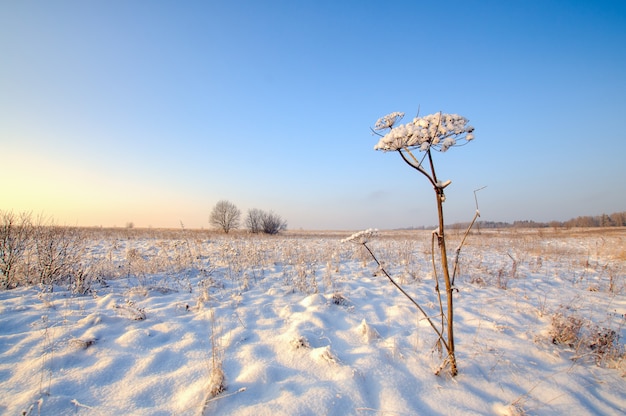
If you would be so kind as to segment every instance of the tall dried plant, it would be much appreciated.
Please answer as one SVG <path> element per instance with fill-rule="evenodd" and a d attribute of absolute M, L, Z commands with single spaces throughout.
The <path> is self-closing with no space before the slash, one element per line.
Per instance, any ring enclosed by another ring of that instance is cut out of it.
<path fill-rule="evenodd" d="M 443 204 L 445 200 L 445 188 L 452 184 L 450 180 L 441 181 L 437 174 L 433 157 L 434 151 L 445 152 L 452 147 L 463 145 L 474 139 L 474 128 L 468 124 L 467 118 L 454 114 L 437 113 L 416 118 L 405 124 L 396 124 L 404 117 L 404 113 L 394 112 L 378 120 L 372 130 L 380 139 L 373 149 L 385 152 L 397 152 L 405 163 L 417 171 L 430 182 L 435 193 L 438 218 L 438 227 L 433 233 L 432 263 L 441 316 L 441 326 L 438 330 L 429 318 L 431 325 L 438 335 L 440 343 L 444 345 L 448 355 L 439 371 L 449 365 L 451 375 L 455 376 L 458 372 L 455 354 L 454 334 L 453 285 L 457 267 L 459 247 L 453 273 L 449 265 L 446 242 Z M 434 250 L 435 240 L 439 249 L 439 267 L 445 286 L 445 297 L 441 294 Z M 385 271 L 388 278 L 426 315 L 420 306 L 397 285 Z M 423 156 L 417 158 L 414 151 L 423 152 Z M 478 209 L 470 228 L 479 214 Z"/>

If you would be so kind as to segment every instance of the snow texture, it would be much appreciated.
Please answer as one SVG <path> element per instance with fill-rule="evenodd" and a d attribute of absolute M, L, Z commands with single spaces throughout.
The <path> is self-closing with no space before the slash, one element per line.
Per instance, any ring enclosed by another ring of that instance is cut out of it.
<path fill-rule="evenodd" d="M 145 272 L 105 279 L 108 285 L 94 286 L 89 296 L 76 296 L 59 286 L 51 293 L 34 286 L 0 292 L 0 414 L 13 415 L 261 415 L 518 415 L 620 415 L 626 408 L 626 389 L 624 361 L 599 362 L 598 350 L 584 344 L 563 345 L 551 332 L 555 316 L 573 316 L 611 330 L 623 340 L 625 311 L 623 253 L 614 248 L 625 247 L 625 235 L 575 236 L 480 232 L 464 250 L 455 295 L 456 346 L 460 374 L 454 378 L 433 375 L 440 362 L 432 330 L 409 303 L 385 279 L 375 275 L 376 266 L 364 257 L 360 245 L 342 243 L 340 236 L 300 236 L 280 238 L 213 238 L 197 242 L 203 255 L 194 255 L 195 266 L 175 273 Z M 382 232 L 370 245 L 409 292 L 435 315 L 437 309 L 427 248 L 430 231 L 405 233 Z M 93 254 L 122 268 L 129 244 L 148 262 L 150 254 L 174 245 L 155 237 L 136 237 L 130 243 L 118 238 L 93 243 Z M 223 388 L 215 389 L 211 377 L 215 356 L 223 373 Z M 360 232 L 350 239 L 359 243 L 371 236 Z"/>

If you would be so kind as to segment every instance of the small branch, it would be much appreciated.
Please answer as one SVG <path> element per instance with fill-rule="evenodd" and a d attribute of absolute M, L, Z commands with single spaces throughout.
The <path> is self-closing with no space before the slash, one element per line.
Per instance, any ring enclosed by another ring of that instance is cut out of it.
<path fill-rule="evenodd" d="M 366 243 L 361 243 L 365 247 L 381 270 L 392 284 L 413 303 L 424 316 L 448 351 L 448 345 L 446 341 L 443 337 L 441 332 L 436 328 L 429 316 L 419 304 L 398 284 L 387 272 L 378 260 Z"/>
<path fill-rule="evenodd" d="M 209 403 L 229 397 L 230 397 L 243 392 L 246 391 L 246 387 L 243 387 L 238 390 L 234 392 L 226 394 L 222 394 L 214 397 L 209 397 L 211 396 L 206 397 L 203 403 L 200 415 L 203 416 L 205 413 Z"/>
<path fill-rule="evenodd" d="M 475 214 L 472 220 L 465 233 L 461 242 L 458 247 L 457 246 L 452 279 L 451 283 L 454 287 L 455 279 L 458 270 L 459 258 L 461 250 L 467 237 L 477 218 L 481 216 L 478 210 L 476 210 Z"/>
<path fill-rule="evenodd" d="M 433 161 L 432 157 L 432 153 L 430 149 L 430 147 L 427 151 L 427 154 L 429 161 L 431 169 L 432 176 L 431 177 L 431 182 L 435 188 L 435 191 L 439 193 L 443 193 L 443 190 L 440 191 L 437 186 L 437 179 Z"/>
<path fill-rule="evenodd" d="M 475 201 L 476 205 L 476 209 L 477 211 L 479 210 L 477 196 L 477 192 L 486 188 L 488 186 L 484 186 L 475 190 L 474 191 Z"/>
<path fill-rule="evenodd" d="M 401 156 L 404 161 L 410 166 L 417 170 L 425 176 L 434 187 L 436 187 L 436 183 L 430 175 L 425 171 L 421 165 L 421 163 L 418 163 L 418 165 L 413 164 L 409 159 L 408 160 L 402 151 L 403 150 L 398 150 L 398 152 Z M 405 150 L 415 159 L 411 152 L 406 149 Z"/>
<path fill-rule="evenodd" d="M 370 131 L 371 129 L 372 133 L 380 137 L 384 137 L 385 136 L 377 132 L 372 128 L 370 126 Z"/>
<path fill-rule="evenodd" d="M 445 327 L 445 316 L 443 308 L 442 298 L 440 289 L 439 284 L 439 280 L 436 268 L 435 253 L 434 245 L 435 237 L 439 238 L 438 234 L 433 232 L 431 239 L 431 257 L 433 268 L 433 272 L 436 285 L 435 288 L 437 295 L 439 305 L 441 320 L 441 324 L 442 332 Z"/>
<path fill-rule="evenodd" d="M 85 405 L 79 402 L 75 399 L 71 400 L 71 403 L 75 405 L 76 407 L 80 407 L 92 410 L 94 409 L 93 407 Z"/>
<path fill-rule="evenodd" d="M 408 147 L 405 147 L 404 149 L 411 157 L 415 163 L 418 168 L 423 169 L 422 166 L 423 161 L 426 156 L 422 157 L 422 160 L 418 162 L 417 158 L 415 157 Z"/>
<path fill-rule="evenodd" d="M 435 278 L 436 285 L 435 289 L 438 293 L 439 291 L 439 285 L 436 267 L 435 256 L 434 244 L 435 238 L 439 238 L 438 232 L 433 231 L 431 235 L 431 260 L 433 268 L 434 280 Z"/>
<path fill-rule="evenodd" d="M 454 268 L 452 278 L 452 285 L 454 286 L 455 279 L 458 269 L 459 260 L 460 252 L 469 233 L 475 222 L 480 215 L 479 209 L 478 207 L 477 192 L 481 190 L 486 188 L 488 186 L 484 186 L 475 190 L 474 189 L 474 194 L 476 206 L 476 211 L 473 219 L 467 229 L 461 242 L 456 250 L 456 255 L 454 264 Z"/>

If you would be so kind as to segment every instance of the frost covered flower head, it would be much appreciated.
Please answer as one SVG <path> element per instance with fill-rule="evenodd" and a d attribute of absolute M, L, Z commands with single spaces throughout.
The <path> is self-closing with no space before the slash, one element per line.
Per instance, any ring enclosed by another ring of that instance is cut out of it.
<path fill-rule="evenodd" d="M 379 141 L 374 148 L 375 150 L 394 151 L 405 149 L 418 149 L 423 152 L 432 148 L 444 152 L 450 148 L 463 142 L 468 142 L 474 139 L 474 128 L 468 125 L 469 120 L 457 114 L 447 114 L 439 112 L 434 114 L 416 118 L 408 123 L 393 127 L 393 125 L 398 118 L 394 118 L 391 124 L 389 117 L 399 113 L 393 113 L 378 120 L 374 129 L 379 130 L 390 129 Z"/>
<path fill-rule="evenodd" d="M 377 120 L 373 130 L 384 130 L 388 128 L 392 128 L 396 122 L 400 120 L 404 117 L 404 113 L 400 112 L 394 112 L 387 115 Z"/>
<path fill-rule="evenodd" d="M 345 242 L 351 242 L 359 244 L 364 244 L 370 241 L 370 240 L 378 235 L 378 229 L 368 229 L 366 230 L 357 232 L 346 238 L 340 241 Z"/>

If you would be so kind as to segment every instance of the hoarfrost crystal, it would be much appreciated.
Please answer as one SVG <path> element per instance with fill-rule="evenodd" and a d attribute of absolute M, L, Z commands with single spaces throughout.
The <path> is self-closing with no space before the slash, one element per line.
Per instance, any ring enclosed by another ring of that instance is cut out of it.
<path fill-rule="evenodd" d="M 364 244 L 370 241 L 374 237 L 378 235 L 378 229 L 368 229 L 366 230 L 357 232 L 346 238 L 341 241 L 344 242 L 351 242 L 359 244 Z"/>
<path fill-rule="evenodd" d="M 404 113 L 400 112 L 394 112 L 379 119 L 376 123 L 374 129 L 377 130 L 382 130 L 393 127 L 395 123 L 404 117 Z"/>
<path fill-rule="evenodd" d="M 375 150 L 392 151 L 414 148 L 424 151 L 433 148 L 443 152 L 463 141 L 467 142 L 474 139 L 474 128 L 468 125 L 468 119 L 456 114 L 437 113 L 414 119 L 411 122 L 394 127 L 394 124 L 405 114 L 396 112 L 379 119 L 376 123 L 375 130 L 389 130 L 379 141 L 374 148 Z"/>

